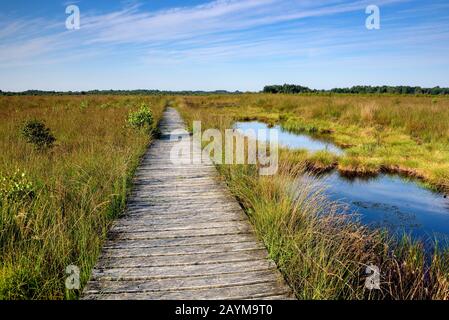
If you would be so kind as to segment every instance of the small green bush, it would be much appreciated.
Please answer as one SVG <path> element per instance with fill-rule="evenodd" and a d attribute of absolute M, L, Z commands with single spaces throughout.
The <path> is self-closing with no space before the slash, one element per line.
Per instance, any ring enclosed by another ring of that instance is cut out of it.
<path fill-rule="evenodd" d="M 80 109 L 82 110 L 86 110 L 88 107 L 88 102 L 86 101 L 82 101 L 80 105 Z"/>
<path fill-rule="evenodd" d="M 38 120 L 31 120 L 26 122 L 22 130 L 22 134 L 25 139 L 29 143 L 33 144 L 36 148 L 40 150 L 53 147 L 53 145 L 56 139 L 51 132 L 49 128 L 47 128 L 43 122 Z"/>
<path fill-rule="evenodd" d="M 135 112 L 131 112 L 128 117 L 128 124 L 135 128 L 143 128 L 145 127 L 149 129 L 153 124 L 153 117 L 151 109 L 145 104 L 142 104 L 139 110 Z"/>
<path fill-rule="evenodd" d="M 4 176 L 0 174 L 0 203 L 8 201 L 18 201 L 23 200 L 27 198 L 33 198 L 35 194 L 35 189 L 33 184 L 27 177 L 25 172 L 21 172 L 20 170 L 16 170 L 13 174 Z"/>

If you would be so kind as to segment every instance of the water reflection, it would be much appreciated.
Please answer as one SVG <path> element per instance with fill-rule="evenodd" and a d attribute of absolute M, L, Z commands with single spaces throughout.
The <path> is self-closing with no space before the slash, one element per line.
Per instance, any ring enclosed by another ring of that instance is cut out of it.
<path fill-rule="evenodd" d="M 369 226 L 385 228 L 394 234 L 401 235 L 405 232 L 424 241 L 437 239 L 445 245 L 449 245 L 449 200 L 439 193 L 433 192 L 421 186 L 416 182 L 392 175 L 381 175 L 374 177 L 345 177 L 335 171 L 330 173 L 323 174 L 318 176 L 319 181 L 327 186 L 324 191 L 329 199 L 342 204 L 362 223 Z M 296 134 L 282 130 L 279 125 L 270 129 L 265 123 L 254 121 L 250 122 L 237 122 L 234 128 L 244 130 L 251 129 L 256 130 L 261 129 L 278 130 L 280 145 L 293 149 L 305 149 L 312 152 L 326 150 L 340 155 L 344 151 L 331 143 L 303 134 Z"/>
<path fill-rule="evenodd" d="M 305 134 L 297 134 L 285 131 L 278 125 L 270 128 L 268 125 L 262 122 L 254 121 L 249 122 L 236 122 L 234 128 L 239 129 L 243 131 L 250 129 L 257 131 L 262 129 L 269 130 L 276 130 L 278 133 L 279 141 L 279 145 L 292 149 L 304 149 L 312 152 L 323 151 L 328 151 L 338 155 L 340 155 L 344 153 L 342 149 L 330 142 L 315 138 Z M 267 133 L 267 137 L 269 137 L 269 133 Z"/>

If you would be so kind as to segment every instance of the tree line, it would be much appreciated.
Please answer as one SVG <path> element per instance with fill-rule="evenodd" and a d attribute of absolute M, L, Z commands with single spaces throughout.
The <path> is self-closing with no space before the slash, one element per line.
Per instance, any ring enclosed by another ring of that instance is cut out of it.
<path fill-rule="evenodd" d="M 410 86 L 354 86 L 350 88 L 336 88 L 329 90 L 318 90 L 299 85 L 286 84 L 282 85 L 273 85 L 265 86 L 263 90 L 264 93 L 280 94 L 281 93 L 288 94 L 311 93 L 336 93 L 359 94 L 410 94 L 445 95 L 449 94 L 449 88 L 442 88 L 438 86 L 431 88 L 423 88 L 418 86 L 414 87 Z"/>
<path fill-rule="evenodd" d="M 406 94 L 415 95 L 419 94 L 430 95 L 449 95 L 449 88 L 436 87 L 430 88 L 423 88 L 418 86 L 414 87 L 410 86 L 354 86 L 350 88 L 334 88 L 330 90 L 323 90 L 311 89 L 305 86 L 288 84 L 282 85 L 268 85 L 263 88 L 263 93 L 280 94 L 320 93 L 367 94 Z M 137 90 L 101 90 L 79 91 L 52 91 L 30 90 L 19 92 L 0 91 L 0 96 L 9 96 L 16 95 L 31 96 L 52 95 L 56 96 L 63 95 L 201 95 L 224 94 L 241 94 L 244 92 L 238 91 L 228 91 L 224 90 L 206 91 L 187 91 L 170 91 L 143 89 Z"/>

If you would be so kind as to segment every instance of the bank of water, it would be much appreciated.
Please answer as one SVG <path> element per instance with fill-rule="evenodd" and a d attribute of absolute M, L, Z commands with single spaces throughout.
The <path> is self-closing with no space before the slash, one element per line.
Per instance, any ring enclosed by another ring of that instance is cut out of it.
<path fill-rule="evenodd" d="M 233 128 L 238 129 L 244 133 L 248 130 L 252 130 L 257 133 L 259 129 L 260 130 L 266 130 L 267 134 L 267 138 L 270 136 L 268 132 L 271 131 L 277 131 L 279 144 L 280 146 L 293 149 L 306 149 L 312 152 L 323 151 L 328 151 L 340 155 L 344 153 L 342 149 L 328 141 L 321 139 L 315 138 L 305 134 L 297 134 L 285 131 L 280 126 L 276 126 L 269 128 L 266 123 L 255 121 L 249 122 L 237 122 Z"/>
<path fill-rule="evenodd" d="M 399 236 L 405 233 L 410 234 L 414 239 L 418 238 L 428 243 L 437 240 L 443 248 L 449 246 L 449 199 L 440 193 L 434 192 L 421 186 L 418 182 L 395 175 L 380 175 L 370 178 L 362 177 L 348 178 L 341 175 L 335 171 L 318 176 L 318 179 L 325 184 L 325 191 L 329 199 L 341 203 L 347 212 L 353 212 L 355 217 L 362 223 L 374 227 L 384 228 Z M 303 149 L 313 152 L 324 150 L 340 155 L 345 151 L 330 143 L 304 134 L 296 134 L 282 130 L 278 125 L 270 129 L 265 123 L 252 121 L 254 122 L 237 122 L 234 127 L 243 131 L 250 129 L 257 130 L 278 130 L 279 144 L 289 149 Z"/>

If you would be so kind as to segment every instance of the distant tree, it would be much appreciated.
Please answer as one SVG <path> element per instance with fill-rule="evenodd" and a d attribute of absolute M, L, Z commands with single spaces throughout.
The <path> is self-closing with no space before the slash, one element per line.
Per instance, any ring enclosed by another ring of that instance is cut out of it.
<path fill-rule="evenodd" d="M 334 88 L 330 90 L 313 90 L 309 88 L 297 85 L 289 85 L 286 84 L 282 85 L 275 85 L 265 86 L 263 90 L 264 93 L 272 93 L 276 94 L 278 93 L 291 94 L 312 92 L 331 93 L 336 93 L 340 94 L 344 93 L 359 94 L 396 94 L 411 95 L 416 94 L 445 95 L 449 94 L 449 88 L 442 88 L 438 87 L 430 88 L 424 88 L 417 86 L 413 87 L 409 86 L 354 86 L 350 88 Z"/>
<path fill-rule="evenodd" d="M 298 85 L 285 84 L 281 86 L 277 85 L 265 86 L 263 92 L 266 93 L 280 94 L 281 93 L 286 94 L 290 94 L 307 93 L 314 92 L 310 88 Z"/>
<path fill-rule="evenodd" d="M 350 93 L 355 94 L 416 94 L 439 95 L 449 95 L 449 88 L 443 88 L 437 87 L 431 88 L 427 88 L 404 86 L 354 86 L 350 88 L 334 88 L 330 90 L 319 90 L 311 89 L 305 86 L 288 84 L 282 85 L 268 85 L 263 88 L 264 93 L 280 94 L 323 93 L 333 94 L 332 93 L 346 94 Z M 225 90 L 207 91 L 166 91 L 143 89 L 136 90 L 102 90 L 80 91 L 69 91 L 65 92 L 57 91 L 51 91 L 29 90 L 21 92 L 10 92 L 0 91 L 0 95 L 7 96 L 22 96 L 26 95 L 39 96 L 81 95 L 160 95 L 198 95 L 221 94 L 239 94 L 243 93 L 239 91 L 231 92 Z"/>

